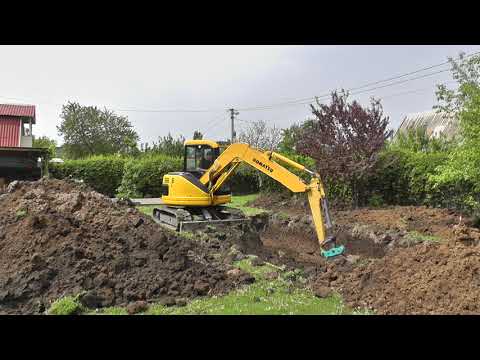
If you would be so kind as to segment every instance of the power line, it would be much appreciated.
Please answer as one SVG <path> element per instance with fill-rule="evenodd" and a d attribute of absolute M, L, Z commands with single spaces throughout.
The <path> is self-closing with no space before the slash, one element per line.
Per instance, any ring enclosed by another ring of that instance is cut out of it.
<path fill-rule="evenodd" d="M 422 92 L 425 92 L 435 90 L 430 87 L 428 88 L 416 89 L 414 90 L 403 92 L 392 94 L 381 97 L 379 98 L 382 100 L 394 97 L 410 94 Z M 451 82 L 447 82 L 444 84 L 449 84 L 458 83 L 455 81 L 449 81 Z"/>
<path fill-rule="evenodd" d="M 378 98 L 382 100 L 386 99 L 415 93 L 431 91 L 435 89 L 434 88 L 430 87 L 428 88 L 416 89 L 408 91 L 398 93 L 390 94 L 385 96 L 381 96 Z M 242 119 L 235 119 L 242 122 L 251 124 L 255 122 L 254 121 Z M 457 83 L 457 81 L 450 81 L 445 83 L 446 84 L 450 84 Z"/>
<path fill-rule="evenodd" d="M 226 129 L 227 121 L 223 119 L 221 119 L 225 121 L 225 122 L 215 129 L 211 134 L 211 136 L 215 136 L 223 137 L 219 135 L 221 129 L 221 132 L 226 134 L 229 132 Z M 226 135 L 225 138 L 228 138 L 228 135 Z"/>
<path fill-rule="evenodd" d="M 428 70 L 448 64 L 449 60 L 441 63 L 422 68 L 417 70 L 380 80 L 372 82 L 356 87 L 351 88 L 346 91 L 353 91 L 352 95 L 360 94 L 366 92 L 403 83 L 449 71 L 449 69 L 447 69 L 431 73 L 421 76 L 395 82 L 378 87 L 367 89 L 360 92 L 355 92 L 357 90 L 365 89 L 365 88 L 405 77 Z M 227 109 L 152 109 L 130 108 L 120 108 L 112 107 L 112 110 L 120 112 L 135 112 L 158 113 L 212 113 L 225 111 Z M 317 99 L 321 99 L 331 96 L 330 92 L 321 95 L 305 98 L 286 101 L 279 103 L 267 105 L 261 105 L 244 108 L 240 108 L 237 110 L 244 111 L 269 110 L 281 106 L 305 105 L 310 103 L 317 98 Z M 11 99 L 11 100 L 32 102 L 32 101 L 18 98 L 1 96 L 0 98 Z M 37 103 L 40 105 L 52 105 L 61 106 L 64 104 L 50 103 Z M 463 56 L 466 58 L 479 54 L 480 54 L 480 51 Z"/>
<path fill-rule="evenodd" d="M 202 110 L 198 110 L 176 109 L 169 109 L 171 110 L 163 109 L 148 110 L 142 109 L 120 109 L 112 108 L 112 110 L 120 112 L 137 112 L 158 113 L 206 113 L 219 112 L 224 111 L 224 109 L 220 110 L 214 110 L 210 109 Z"/>
<path fill-rule="evenodd" d="M 415 77 L 391 83 L 384 85 L 371 88 L 356 92 L 352 89 L 358 89 L 361 87 L 355 88 L 351 88 L 346 90 L 350 95 L 354 95 L 361 94 L 367 92 L 400 84 L 440 74 L 445 72 L 450 71 L 450 69 L 447 69 L 438 71 Z M 312 98 L 308 101 L 299 102 L 293 103 L 288 103 L 280 104 L 276 106 L 269 106 L 254 108 L 244 109 L 240 109 L 243 111 L 271 110 L 279 106 L 285 106 L 306 105 L 312 103 L 316 99 L 320 100 L 321 99 L 325 99 L 330 97 L 332 93 L 328 93 L 323 95 Z"/>
<path fill-rule="evenodd" d="M 236 120 L 243 122 L 249 123 L 253 123 L 253 121 L 247 120 L 236 118 Z"/>
<path fill-rule="evenodd" d="M 227 121 L 223 118 L 219 119 L 218 121 L 214 120 L 214 122 L 210 122 L 207 126 L 211 124 L 211 126 L 206 129 L 208 130 L 205 130 L 205 133 L 207 133 L 213 128 L 217 125 L 221 123 L 219 122 L 225 122 Z"/>
<path fill-rule="evenodd" d="M 316 98 L 322 98 L 330 96 L 331 92 L 318 96 L 312 97 L 293 100 L 287 101 L 281 103 L 245 108 L 241 108 L 238 110 L 245 111 L 262 110 L 266 110 L 274 108 L 278 106 L 303 105 L 308 104 Z M 363 89 L 367 87 L 390 81 L 398 79 L 418 73 L 424 71 L 445 65 L 449 63 L 448 61 L 433 65 L 403 74 L 385 79 L 372 82 L 356 87 L 348 89 L 348 91 L 353 91 Z M 410 79 L 399 82 L 392 83 L 384 86 L 385 87 L 393 85 L 404 82 L 415 80 L 422 77 L 417 77 Z M 445 72 L 451 69 L 446 69 L 441 71 L 432 73 L 428 75 L 422 76 L 425 77 L 435 75 L 439 73 Z M 465 56 L 467 58 L 475 55 L 480 54 L 480 50 L 479 52 L 472 53 Z M 369 91 L 377 89 L 377 88 L 367 90 Z"/>

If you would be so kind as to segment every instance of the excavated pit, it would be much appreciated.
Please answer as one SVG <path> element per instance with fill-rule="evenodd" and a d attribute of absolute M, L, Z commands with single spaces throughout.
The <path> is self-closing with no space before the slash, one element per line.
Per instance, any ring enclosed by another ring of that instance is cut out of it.
<path fill-rule="evenodd" d="M 275 200 L 269 196 L 257 199 L 251 206 L 262 207 L 272 211 L 269 225 L 262 235 L 264 245 L 288 264 L 304 269 L 310 280 L 310 286 L 315 293 L 320 294 L 333 290 L 341 294 L 346 304 L 352 308 L 369 309 L 378 314 L 480 314 L 480 231 L 472 225 L 471 220 L 452 210 L 421 207 L 392 207 L 381 209 L 360 209 L 349 211 L 332 211 L 338 243 L 346 246 L 346 256 L 338 257 L 328 261 L 320 257 L 306 202 L 296 199 L 291 200 L 277 199 L 277 207 Z M 275 214 L 280 202 L 287 215 Z"/>

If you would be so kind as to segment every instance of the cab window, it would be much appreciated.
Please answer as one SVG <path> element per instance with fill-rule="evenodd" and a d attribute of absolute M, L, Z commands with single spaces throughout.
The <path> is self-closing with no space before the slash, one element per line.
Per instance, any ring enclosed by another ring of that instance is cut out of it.
<path fill-rule="evenodd" d="M 186 149 L 186 170 L 192 170 L 196 168 L 196 164 L 195 160 L 196 156 L 195 155 L 195 148 L 190 146 L 187 146 Z"/>
<path fill-rule="evenodd" d="M 211 166 L 218 155 L 218 150 L 204 145 L 199 145 L 197 146 L 186 146 L 185 155 L 185 171 L 192 172 L 202 170 L 207 170 Z"/>

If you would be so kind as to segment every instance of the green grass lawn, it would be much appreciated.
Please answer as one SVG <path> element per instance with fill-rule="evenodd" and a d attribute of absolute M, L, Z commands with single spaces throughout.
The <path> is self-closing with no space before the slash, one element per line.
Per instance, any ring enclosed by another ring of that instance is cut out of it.
<path fill-rule="evenodd" d="M 359 315 L 370 314 L 365 311 L 354 311 L 343 304 L 341 297 L 337 293 L 325 298 L 317 298 L 308 288 L 295 287 L 292 282 L 294 278 L 301 283 L 306 281 L 302 278 L 300 271 L 279 272 L 279 278 L 272 280 L 267 279 L 266 274 L 279 270 L 267 264 L 256 267 L 252 266 L 249 258 L 236 263 L 237 267 L 249 272 L 256 278 L 256 282 L 250 285 L 246 285 L 223 296 L 205 297 L 194 300 L 182 307 L 168 307 L 158 304 L 154 304 L 144 313 L 138 315 L 193 315 L 197 314 L 230 315 L 303 315 L 311 314 L 322 315 L 335 315 L 350 314 Z M 62 315 L 68 315 L 81 313 L 92 315 L 124 315 L 128 312 L 123 307 L 111 307 L 97 311 L 83 308 L 78 302 L 76 297 L 69 296 L 55 302 L 49 310 L 49 314 Z"/>

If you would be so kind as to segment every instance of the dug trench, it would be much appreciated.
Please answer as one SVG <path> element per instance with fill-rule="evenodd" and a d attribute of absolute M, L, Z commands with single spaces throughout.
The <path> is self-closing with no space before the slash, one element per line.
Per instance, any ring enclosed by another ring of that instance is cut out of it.
<path fill-rule="evenodd" d="M 480 231 L 472 225 L 472 220 L 450 210 L 421 207 L 392 207 L 381 209 L 361 209 L 350 211 L 333 211 L 334 225 L 333 233 L 337 234 L 338 244 L 346 245 L 345 255 L 327 261 L 321 257 L 307 203 L 295 198 L 288 200 L 277 199 L 276 207 L 269 196 L 266 201 L 261 197 L 249 205 L 271 209 L 268 223 L 261 236 L 264 247 L 276 256 L 270 260 L 284 263 L 304 270 L 309 280 L 309 287 L 321 298 L 333 292 L 341 294 L 346 304 L 351 308 L 368 309 L 377 314 L 480 314 Z M 278 204 L 282 202 L 288 213 L 278 213 Z"/>

